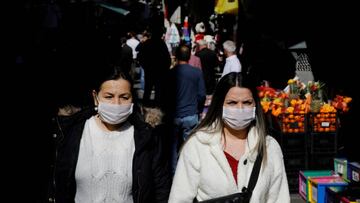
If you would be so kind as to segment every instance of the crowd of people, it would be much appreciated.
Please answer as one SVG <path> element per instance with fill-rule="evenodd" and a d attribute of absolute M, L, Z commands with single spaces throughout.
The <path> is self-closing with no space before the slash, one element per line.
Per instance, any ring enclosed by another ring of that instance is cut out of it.
<path fill-rule="evenodd" d="M 137 29 L 143 25 L 134 23 L 137 12 L 132 12 L 117 23 L 112 11 L 104 9 L 91 1 L 78 1 L 60 2 L 54 1 L 34 2 L 22 1 L 11 14 L 15 16 L 12 47 L 15 51 L 16 64 L 7 75 L 16 76 L 15 82 L 22 84 L 22 89 L 5 88 L 5 95 L 13 95 L 20 92 L 18 99 L 6 99 L 5 114 L 8 118 L 5 127 L 10 127 L 10 141 L 4 140 L 10 148 L 5 163 L 13 174 L 9 176 L 14 186 L 6 186 L 14 190 L 14 195 L 6 192 L 13 201 L 42 202 L 52 201 L 61 202 L 184 202 L 201 201 L 239 192 L 254 191 L 250 202 L 288 202 L 285 180 L 281 164 L 281 154 L 274 140 L 269 136 L 262 140 L 263 136 L 256 95 L 252 95 L 255 102 L 255 120 L 248 111 L 240 113 L 230 110 L 228 100 L 238 91 L 248 89 L 228 83 L 236 77 L 226 73 L 239 70 L 246 79 L 251 73 L 271 82 L 271 87 L 280 88 L 294 72 L 293 67 L 295 62 L 287 47 L 296 41 L 306 39 L 315 78 L 332 86 L 337 91 L 353 97 L 353 107 L 349 113 L 342 115 L 339 131 L 339 149 L 351 160 L 358 160 L 357 145 L 351 137 L 356 127 L 354 118 L 358 115 L 358 95 L 353 83 L 356 74 L 351 74 L 355 53 L 349 49 L 357 41 L 351 26 L 345 26 L 334 23 L 322 23 L 323 26 L 312 26 L 324 21 L 323 16 L 332 16 L 343 19 L 335 22 L 353 21 L 347 9 L 341 9 L 347 15 L 333 15 L 326 11 L 324 15 L 306 11 L 312 10 L 313 6 L 301 6 L 292 14 L 301 25 L 279 23 L 287 9 L 283 9 L 276 15 L 268 15 L 273 9 L 263 12 L 246 4 L 239 9 L 243 11 L 236 22 L 219 15 L 220 26 L 209 32 L 195 34 L 196 40 L 173 46 L 168 45 L 161 34 L 148 32 L 134 33 L 127 29 Z M 258 161 L 252 150 L 261 152 L 261 169 L 256 186 L 251 188 L 252 173 Z M 249 116 L 250 124 L 243 130 L 238 129 L 238 124 L 247 121 L 231 120 L 231 113 Z M 191 72 L 198 76 L 192 68 L 200 69 L 203 78 L 196 82 L 194 78 L 180 74 Z M 213 12 L 211 3 L 197 6 L 201 12 Z M 221 89 L 226 92 L 222 102 L 215 96 Z M 44 187 L 43 177 L 49 177 L 49 187 Z M 228 39 L 236 39 L 235 51 L 231 42 L 223 43 Z M 187 46 L 191 48 L 190 59 L 186 62 Z M 140 88 L 146 95 L 139 94 L 137 81 L 131 80 L 140 80 Z M 243 106 L 239 109 L 251 109 L 253 104 Z M 216 33 L 226 33 L 219 38 L 211 35 Z M 236 36 L 231 29 L 238 25 Z M 103 71 L 108 73 L 109 78 L 102 77 Z M 107 68 L 108 61 L 116 68 Z M 256 145 L 266 143 L 267 149 Z M 219 87 L 227 83 L 231 85 L 227 88 Z M 189 86 L 199 90 L 189 92 Z M 275 162 L 268 164 L 273 155 Z M 334 74 L 331 70 L 341 68 Z M 247 90 L 240 95 L 249 95 Z M 55 134 L 53 130 L 52 120 L 55 125 Z M 182 47 L 177 54 L 176 47 Z M 56 119 L 50 119 L 57 113 Z M 276 4 L 269 6 L 276 9 Z M 200 18 L 193 18 L 198 23 Z M 91 85 L 96 80 L 100 83 Z M 332 40 L 338 43 L 327 43 Z M 230 64 L 241 64 L 234 67 Z M 162 15 L 159 22 L 163 23 Z"/>
<path fill-rule="evenodd" d="M 195 48 L 188 43 L 180 43 L 173 51 L 169 50 L 160 33 L 142 33 L 140 40 L 136 40 L 136 33 L 129 32 L 127 38 L 122 38 L 120 60 L 110 66 L 102 67 L 93 83 L 91 96 L 94 101 L 90 106 L 78 109 L 68 114 L 59 113 L 56 117 L 56 155 L 54 159 L 54 171 L 50 183 L 52 193 L 49 197 L 59 203 L 81 202 L 188 202 L 208 200 L 237 193 L 246 194 L 249 202 L 290 202 L 289 190 L 280 146 L 268 133 L 262 108 L 256 92 L 257 81 L 248 74 L 241 72 L 241 64 L 237 56 L 235 43 L 229 40 L 225 41 L 218 51 L 211 48 L 206 40 L 201 38 L 194 42 Z M 134 66 L 143 69 L 144 94 L 140 98 L 134 87 L 134 80 L 138 79 L 134 73 Z M 207 113 L 201 117 L 207 96 L 212 96 Z M 197 63 L 191 63 L 191 57 L 199 58 Z M 224 53 L 225 60 L 221 60 L 220 51 Z M 155 89 L 155 98 L 149 97 Z M 258 171 L 258 175 L 252 175 L 252 171 Z M 224 71 L 216 73 L 218 67 Z"/>

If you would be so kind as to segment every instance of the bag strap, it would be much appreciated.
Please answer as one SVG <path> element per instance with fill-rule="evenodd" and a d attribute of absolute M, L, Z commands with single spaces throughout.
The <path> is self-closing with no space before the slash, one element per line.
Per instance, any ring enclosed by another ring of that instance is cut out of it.
<path fill-rule="evenodd" d="M 247 191 L 251 194 L 257 182 L 261 166 L 262 158 L 262 153 L 259 153 L 257 156 L 256 160 L 253 167 L 250 178 L 247 189 L 245 190 Z"/>

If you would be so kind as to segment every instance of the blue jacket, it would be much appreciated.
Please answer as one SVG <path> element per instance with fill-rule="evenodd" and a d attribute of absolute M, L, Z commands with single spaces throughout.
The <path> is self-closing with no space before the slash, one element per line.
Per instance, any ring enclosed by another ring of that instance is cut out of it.
<path fill-rule="evenodd" d="M 174 117 L 183 118 L 181 117 L 191 116 L 202 112 L 206 96 L 205 83 L 204 84 L 203 74 L 201 70 L 192 66 L 188 64 L 182 64 L 176 66 L 170 70 L 171 88 L 172 96 L 172 103 L 175 105 L 173 110 Z"/>

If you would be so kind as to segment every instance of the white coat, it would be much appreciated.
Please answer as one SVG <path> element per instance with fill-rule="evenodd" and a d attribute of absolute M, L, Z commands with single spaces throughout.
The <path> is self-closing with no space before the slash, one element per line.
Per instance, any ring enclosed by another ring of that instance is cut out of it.
<path fill-rule="evenodd" d="M 200 201 L 231 194 L 241 192 L 242 188 L 247 186 L 254 163 L 256 159 L 257 153 L 254 149 L 258 139 L 258 136 L 254 127 L 248 133 L 247 144 L 244 155 L 240 158 L 237 172 L 238 186 L 236 183 L 232 171 L 223 151 L 221 143 L 221 130 L 214 133 L 208 133 L 203 131 L 199 131 L 187 141 L 182 150 L 180 155 L 173 182 L 169 199 L 169 203 L 192 203 L 195 197 Z M 259 176 L 251 198 L 249 203 L 286 203 L 290 202 L 290 198 L 288 185 L 281 148 L 274 138 L 267 136 L 266 143 L 267 162 L 262 164 Z"/>

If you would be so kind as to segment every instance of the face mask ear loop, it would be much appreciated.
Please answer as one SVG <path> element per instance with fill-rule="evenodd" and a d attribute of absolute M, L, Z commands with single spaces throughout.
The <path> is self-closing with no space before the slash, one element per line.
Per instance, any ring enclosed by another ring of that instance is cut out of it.
<path fill-rule="evenodd" d="M 98 106 L 97 104 L 94 108 L 97 113 L 98 109 L 99 103 L 98 93 L 96 93 L 95 98 L 98 104 Z"/>

